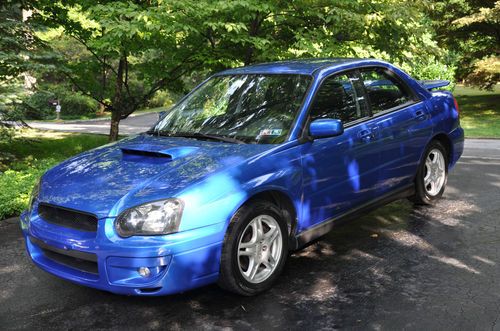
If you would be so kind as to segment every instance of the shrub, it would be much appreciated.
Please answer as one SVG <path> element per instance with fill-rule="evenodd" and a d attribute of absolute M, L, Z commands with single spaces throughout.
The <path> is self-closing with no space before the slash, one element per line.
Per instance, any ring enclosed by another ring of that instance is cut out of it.
<path fill-rule="evenodd" d="M 33 119 L 38 120 L 45 119 L 49 118 L 53 116 L 55 111 L 54 107 L 49 105 L 48 102 L 50 99 L 54 99 L 54 94 L 48 92 L 42 91 L 38 91 L 30 95 L 25 98 L 21 106 L 23 113 L 23 117 L 27 119 Z"/>
<path fill-rule="evenodd" d="M 86 116 L 94 116 L 98 110 L 98 102 L 78 92 L 70 91 L 63 87 L 55 87 L 50 91 L 38 91 L 25 98 L 25 99 L 22 105 L 23 114 L 26 119 L 35 119 L 37 120 L 55 118 L 55 106 L 49 104 L 49 100 L 59 100 L 61 107 L 61 118 L 68 118 Z"/>
<path fill-rule="evenodd" d="M 70 92 L 60 98 L 61 110 L 61 116 L 90 116 L 94 115 L 98 110 L 98 103 L 94 100 L 88 97 L 77 92 Z"/>
<path fill-rule="evenodd" d="M 3 187 L 0 191 L 0 220 L 10 216 L 19 215 L 19 213 L 27 207 L 28 202 L 31 191 L 39 177 L 43 174 L 43 172 L 56 163 L 56 160 L 34 160 L 29 164 L 25 165 L 17 170 L 10 169 L 0 174 L 0 187 Z"/>
<path fill-rule="evenodd" d="M 148 103 L 148 107 L 152 108 L 161 107 L 171 107 L 173 103 L 172 97 L 171 96 L 169 92 L 164 90 L 163 90 L 156 92 L 154 96 L 150 99 Z"/>
<path fill-rule="evenodd" d="M 500 56 L 492 56 L 475 62 L 473 71 L 467 76 L 465 80 L 468 85 L 472 85 L 477 86 L 483 89 L 489 90 L 493 90 L 493 87 L 500 82 Z"/>
<path fill-rule="evenodd" d="M 435 59 L 429 59 L 426 61 L 416 61 L 411 64 L 403 65 L 403 69 L 404 69 L 414 78 L 418 80 L 427 80 L 425 79 L 433 80 L 437 79 L 446 80 L 450 81 L 451 83 L 446 89 L 452 90 L 455 85 L 455 81 L 454 77 L 456 68 L 453 65 L 444 63 Z"/>

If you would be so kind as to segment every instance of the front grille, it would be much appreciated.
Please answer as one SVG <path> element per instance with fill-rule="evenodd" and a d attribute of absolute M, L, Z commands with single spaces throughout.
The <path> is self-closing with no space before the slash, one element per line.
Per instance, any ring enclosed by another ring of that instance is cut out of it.
<path fill-rule="evenodd" d="M 46 222 L 69 228 L 90 232 L 97 232 L 97 227 L 98 221 L 96 216 L 82 212 L 74 210 L 64 208 L 42 203 L 40 203 L 38 207 L 38 213 L 41 218 Z"/>
<path fill-rule="evenodd" d="M 37 246 L 42 252 L 45 257 L 59 264 L 88 273 L 94 274 L 98 275 L 98 270 L 97 257 L 95 254 L 72 250 L 65 250 L 50 246 L 46 244 L 42 241 L 36 238 L 30 237 L 31 243 Z"/>

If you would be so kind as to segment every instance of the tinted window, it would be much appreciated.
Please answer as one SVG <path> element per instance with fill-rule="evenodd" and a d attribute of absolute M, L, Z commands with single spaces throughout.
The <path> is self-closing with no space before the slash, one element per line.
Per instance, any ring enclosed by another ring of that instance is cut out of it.
<path fill-rule="evenodd" d="M 353 74 L 350 73 L 329 77 L 323 82 L 316 95 L 314 103 L 311 112 L 312 120 L 319 118 L 326 118 L 339 119 L 346 123 L 368 116 L 367 108 L 365 104 L 363 95 L 358 85 L 359 81 L 358 77 Z"/>
<path fill-rule="evenodd" d="M 387 74 L 383 69 L 374 69 L 361 72 L 365 87 L 368 94 L 373 114 L 402 105 L 410 101 L 412 98 L 402 84 L 398 82 L 392 77 Z"/>

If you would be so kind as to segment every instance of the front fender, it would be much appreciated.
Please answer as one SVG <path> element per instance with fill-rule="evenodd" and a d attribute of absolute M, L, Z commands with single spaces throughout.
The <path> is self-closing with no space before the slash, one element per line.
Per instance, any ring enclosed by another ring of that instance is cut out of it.
<path fill-rule="evenodd" d="M 179 196 L 185 204 L 180 231 L 185 231 L 225 221 L 227 225 L 234 214 L 242 205 L 256 195 L 268 191 L 278 191 L 288 196 L 293 203 L 299 216 L 302 181 L 302 170 L 300 154 L 297 146 L 257 160 L 253 160 L 233 168 L 216 173 L 182 192 Z"/>

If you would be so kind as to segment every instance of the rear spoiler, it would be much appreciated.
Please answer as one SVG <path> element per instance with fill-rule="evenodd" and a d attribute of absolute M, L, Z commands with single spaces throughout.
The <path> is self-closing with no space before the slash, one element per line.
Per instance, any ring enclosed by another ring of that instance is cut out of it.
<path fill-rule="evenodd" d="M 450 83 L 450 81 L 444 80 L 422 80 L 418 82 L 425 88 L 430 91 L 430 90 L 442 87 L 448 86 Z"/>

